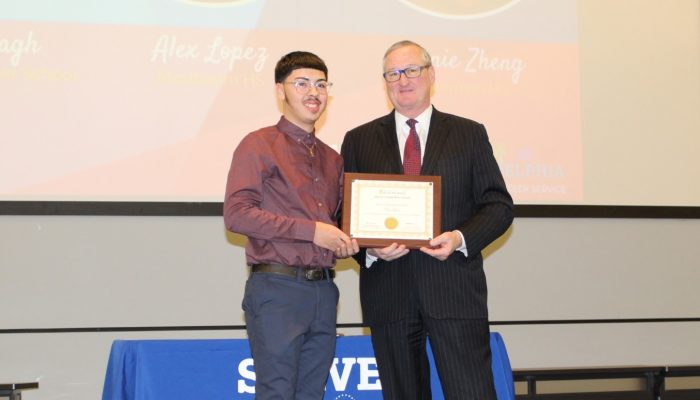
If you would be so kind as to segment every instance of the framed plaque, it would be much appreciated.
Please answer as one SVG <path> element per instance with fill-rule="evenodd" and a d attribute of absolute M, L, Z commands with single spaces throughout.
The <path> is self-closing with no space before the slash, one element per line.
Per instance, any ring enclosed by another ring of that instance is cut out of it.
<path fill-rule="evenodd" d="M 428 246 L 431 239 L 440 234 L 441 196 L 441 180 L 439 176 L 398 175 L 384 174 L 344 173 L 344 182 L 342 230 L 352 238 L 356 239 L 360 247 L 385 247 L 394 243 L 403 244 L 410 248 L 418 248 L 422 246 Z"/>

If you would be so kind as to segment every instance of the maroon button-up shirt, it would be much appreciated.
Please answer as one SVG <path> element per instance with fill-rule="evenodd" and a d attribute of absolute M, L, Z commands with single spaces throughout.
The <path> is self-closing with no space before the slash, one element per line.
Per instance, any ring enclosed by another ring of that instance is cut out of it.
<path fill-rule="evenodd" d="M 314 245 L 313 241 L 316 221 L 337 225 L 338 212 L 342 198 L 343 162 L 337 152 L 283 117 L 276 125 L 264 128 L 249 134 L 241 141 L 234 153 L 228 177 L 224 202 L 224 219 L 226 227 L 231 231 L 247 235 L 246 256 L 247 264 L 276 263 L 299 266 L 332 267 L 335 263 L 333 252 Z"/>

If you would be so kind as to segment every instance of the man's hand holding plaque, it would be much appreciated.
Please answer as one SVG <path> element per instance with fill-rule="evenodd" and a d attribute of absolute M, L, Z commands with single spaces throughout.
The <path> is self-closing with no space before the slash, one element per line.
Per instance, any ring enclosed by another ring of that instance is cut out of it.
<path fill-rule="evenodd" d="M 404 244 L 400 245 L 396 243 L 392 243 L 391 245 L 383 248 L 370 248 L 366 251 L 369 255 L 386 261 L 391 261 L 399 258 L 404 256 L 404 255 L 408 254 L 409 250 Z"/>

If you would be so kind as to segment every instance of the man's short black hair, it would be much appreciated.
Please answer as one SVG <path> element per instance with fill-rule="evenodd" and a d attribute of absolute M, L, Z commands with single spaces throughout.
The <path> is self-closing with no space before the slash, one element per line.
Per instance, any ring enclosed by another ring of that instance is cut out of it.
<path fill-rule="evenodd" d="M 293 70 L 304 68 L 316 69 L 323 72 L 328 78 L 328 70 L 323 60 L 313 53 L 302 51 L 294 51 L 283 56 L 277 63 L 275 69 L 275 83 L 281 83 L 290 75 Z"/>

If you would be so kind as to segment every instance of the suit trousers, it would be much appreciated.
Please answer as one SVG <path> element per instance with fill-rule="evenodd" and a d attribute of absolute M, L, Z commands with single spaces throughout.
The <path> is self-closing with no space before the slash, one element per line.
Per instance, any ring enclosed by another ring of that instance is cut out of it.
<path fill-rule="evenodd" d="M 425 339 L 429 339 L 444 395 L 446 400 L 496 400 L 496 396 L 491 365 L 490 335 L 488 320 L 484 319 L 465 320 L 459 319 L 436 319 L 425 317 L 420 311 L 416 303 L 405 319 L 391 323 L 371 326 L 372 341 L 385 400 L 431 400 L 430 372 Z"/>
<path fill-rule="evenodd" d="M 245 313 L 248 334 L 256 375 L 256 400 L 319 400 L 323 398 L 330 368 L 335 354 L 337 305 L 339 296 L 339 291 L 333 280 L 307 281 L 302 277 L 291 277 L 277 274 L 256 272 L 251 275 L 247 282 L 242 306 Z"/>

